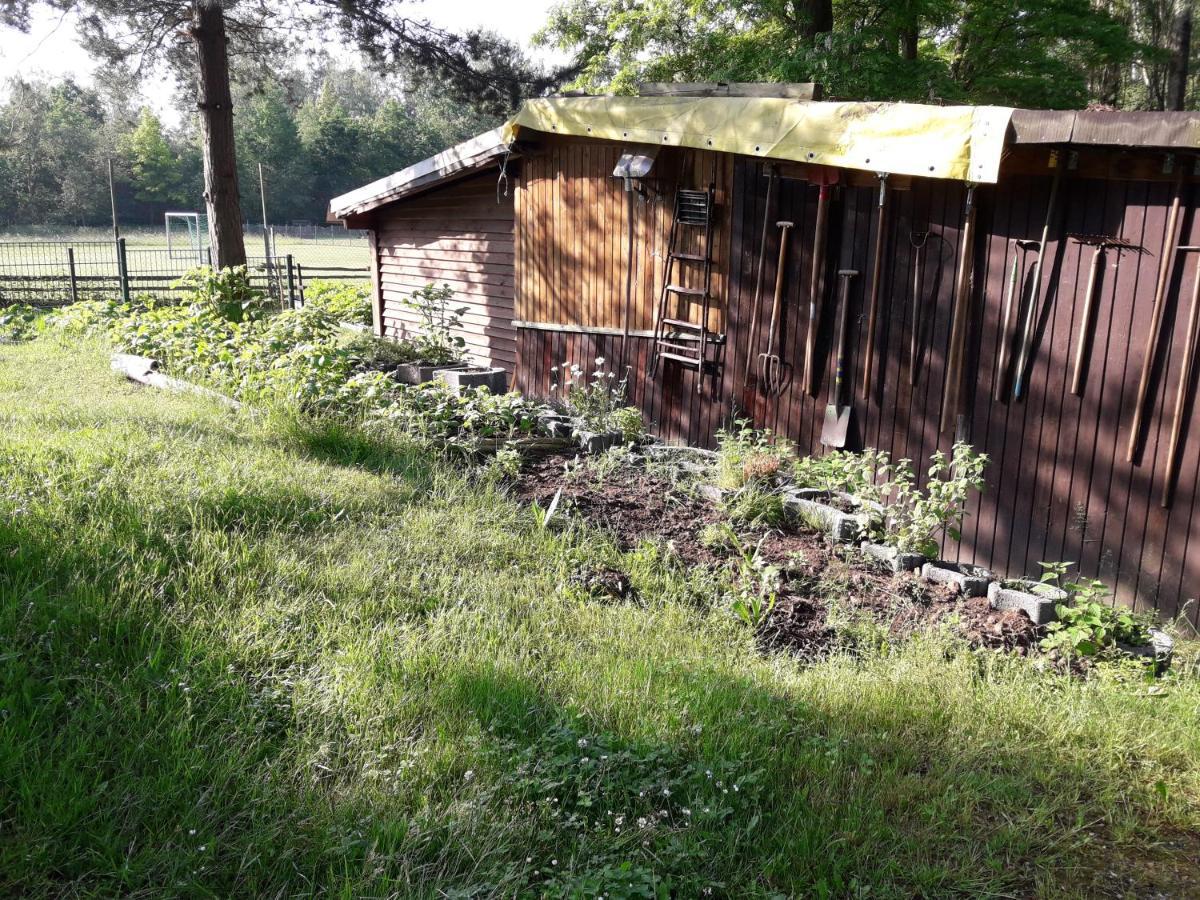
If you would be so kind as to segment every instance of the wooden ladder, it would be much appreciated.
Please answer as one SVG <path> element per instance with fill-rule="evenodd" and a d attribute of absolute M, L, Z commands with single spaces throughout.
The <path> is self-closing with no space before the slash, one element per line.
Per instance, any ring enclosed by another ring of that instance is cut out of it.
<path fill-rule="evenodd" d="M 668 244 L 668 253 L 655 322 L 652 372 L 662 360 L 672 361 L 703 371 L 707 361 L 707 350 L 714 338 L 707 326 L 711 304 L 712 246 L 712 218 L 716 183 L 710 183 L 707 190 L 677 189 Z M 696 298 L 700 298 L 701 316 L 699 323 L 684 317 L 675 318 L 668 315 L 670 300 L 681 298 L 687 300 L 689 309 Z M 673 282 L 677 264 L 702 266 L 702 287 L 687 287 Z M 678 252 L 679 239 L 685 229 L 700 229 L 700 253 Z M 702 382 L 697 380 L 698 391 Z"/>

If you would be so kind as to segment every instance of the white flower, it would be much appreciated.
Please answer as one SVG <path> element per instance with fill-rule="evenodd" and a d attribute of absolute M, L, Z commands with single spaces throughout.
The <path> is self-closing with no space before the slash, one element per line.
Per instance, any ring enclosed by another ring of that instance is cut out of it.
<path fill-rule="evenodd" d="M 596 365 L 603 365 L 606 361 L 604 357 L 596 357 L 595 362 Z"/>
<path fill-rule="evenodd" d="M 668 797 L 672 794 L 668 788 L 664 788 L 662 792 L 663 796 Z"/>
<path fill-rule="evenodd" d="M 466 770 L 463 777 L 465 781 L 469 782 L 473 780 L 475 773 L 471 770 Z"/>
<path fill-rule="evenodd" d="M 588 742 L 586 738 L 581 738 L 577 742 L 577 746 L 580 748 L 585 748 L 588 746 Z"/>

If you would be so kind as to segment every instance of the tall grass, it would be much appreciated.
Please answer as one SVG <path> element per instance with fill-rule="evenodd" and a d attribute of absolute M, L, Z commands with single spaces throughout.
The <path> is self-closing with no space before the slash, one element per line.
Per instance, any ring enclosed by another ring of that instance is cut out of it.
<path fill-rule="evenodd" d="M 863 896 L 1195 893 L 1200 827 L 1200 687 L 1189 669 L 1154 684 L 1113 674 L 1081 682 L 1043 671 L 1029 661 L 966 651 L 938 634 L 883 653 L 811 664 L 755 653 L 752 636 L 717 603 L 721 579 L 678 567 L 660 547 L 621 553 L 602 535 L 577 525 L 551 531 L 496 489 L 414 452 L 276 411 L 259 416 L 135 388 L 110 376 L 100 352 L 44 342 L 0 349 L 0 894 L 43 896 L 342 896 L 397 897 L 630 896 Z M 596 602 L 570 583 L 579 565 L 613 565 L 628 572 L 644 604 Z"/>

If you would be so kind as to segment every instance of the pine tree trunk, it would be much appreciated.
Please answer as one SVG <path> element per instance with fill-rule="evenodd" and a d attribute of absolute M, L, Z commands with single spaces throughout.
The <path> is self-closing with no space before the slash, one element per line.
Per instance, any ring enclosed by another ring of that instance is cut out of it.
<path fill-rule="evenodd" d="M 833 27 L 833 13 L 832 0 L 793 0 L 793 17 L 797 22 L 801 37 L 807 40 L 811 40 L 821 34 L 832 31 Z"/>
<path fill-rule="evenodd" d="M 225 23 L 220 0 L 196 0 L 191 31 L 198 58 L 198 105 L 201 125 L 204 180 L 210 245 L 213 253 L 213 265 L 218 268 L 243 265 L 246 261 L 235 152 L 232 101 L 230 88 Z"/>
<path fill-rule="evenodd" d="M 1186 100 L 1192 27 L 1192 11 L 1186 6 L 1176 19 L 1172 44 L 1172 54 L 1168 71 L 1166 109 L 1171 110 L 1184 110 Z"/>

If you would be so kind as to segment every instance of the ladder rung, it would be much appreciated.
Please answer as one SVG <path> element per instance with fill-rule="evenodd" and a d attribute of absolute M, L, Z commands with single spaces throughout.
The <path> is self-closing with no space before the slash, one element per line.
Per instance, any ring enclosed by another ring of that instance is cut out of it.
<path fill-rule="evenodd" d="M 669 318 L 664 318 L 660 321 L 664 324 L 680 328 L 697 331 L 704 331 L 704 326 L 684 320 Z"/>
<path fill-rule="evenodd" d="M 703 254 L 683 253 L 671 253 L 672 258 L 679 260 L 698 262 L 705 262 L 709 260 L 708 256 Z"/>
<path fill-rule="evenodd" d="M 672 360 L 684 364 L 692 366 L 699 369 L 701 366 L 701 361 L 698 357 L 688 356 L 671 352 L 663 352 L 658 353 L 659 358 L 663 359 Z"/>
<path fill-rule="evenodd" d="M 688 296 L 695 296 L 702 297 L 708 294 L 707 288 L 690 288 L 677 285 L 667 285 L 664 290 L 677 294 Z"/>

